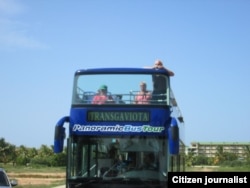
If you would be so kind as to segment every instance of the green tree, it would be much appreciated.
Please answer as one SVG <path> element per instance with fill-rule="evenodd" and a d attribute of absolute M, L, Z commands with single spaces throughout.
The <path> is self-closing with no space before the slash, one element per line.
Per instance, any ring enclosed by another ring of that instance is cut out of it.
<path fill-rule="evenodd" d="M 250 165 L 250 146 L 245 146 L 244 154 L 245 160 L 246 158 L 247 165 Z"/>
<path fill-rule="evenodd" d="M 208 157 L 207 157 L 203 155 L 199 155 L 195 157 L 194 160 L 194 164 L 197 165 L 208 165 Z"/>
<path fill-rule="evenodd" d="M 27 148 L 23 145 L 21 145 L 21 146 L 17 148 L 17 156 L 16 163 L 19 165 L 27 165 L 30 161 L 28 148 Z"/>
<path fill-rule="evenodd" d="M 217 146 L 216 150 L 217 149 L 215 156 L 215 157 L 214 160 L 215 158 L 214 164 L 216 165 L 222 163 L 225 159 L 223 148 L 223 146 L 219 146 L 221 145 Z"/>
<path fill-rule="evenodd" d="M 190 151 L 189 151 L 187 155 L 185 157 L 185 162 L 186 166 L 188 166 L 189 167 L 194 165 L 194 159 L 195 157 L 194 152 Z"/>
<path fill-rule="evenodd" d="M 15 155 L 12 154 L 15 154 L 15 146 L 7 142 L 6 142 L 4 138 L 1 138 L 0 141 L 0 162 L 3 162 L 5 164 L 14 160 L 15 160 Z"/>

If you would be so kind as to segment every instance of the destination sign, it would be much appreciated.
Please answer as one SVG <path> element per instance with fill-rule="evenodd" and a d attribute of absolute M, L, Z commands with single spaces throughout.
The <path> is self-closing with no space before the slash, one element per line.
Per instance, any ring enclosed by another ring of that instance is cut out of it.
<path fill-rule="evenodd" d="M 150 118 L 150 114 L 149 112 L 145 112 L 135 111 L 134 112 L 128 111 L 88 111 L 87 114 L 87 120 L 91 122 L 124 122 L 122 121 L 131 122 L 149 122 Z"/>

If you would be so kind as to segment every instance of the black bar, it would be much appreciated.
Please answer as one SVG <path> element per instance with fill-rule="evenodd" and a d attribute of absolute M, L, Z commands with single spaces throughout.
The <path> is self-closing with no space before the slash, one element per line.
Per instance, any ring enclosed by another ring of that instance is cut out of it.
<path fill-rule="evenodd" d="M 222 185 L 233 185 L 238 187 L 236 188 L 250 188 L 250 172 L 169 172 L 168 175 L 168 188 L 177 188 L 181 187 L 185 185 L 190 186 L 193 188 L 214 188 L 216 184 L 217 185 L 219 186 Z"/>

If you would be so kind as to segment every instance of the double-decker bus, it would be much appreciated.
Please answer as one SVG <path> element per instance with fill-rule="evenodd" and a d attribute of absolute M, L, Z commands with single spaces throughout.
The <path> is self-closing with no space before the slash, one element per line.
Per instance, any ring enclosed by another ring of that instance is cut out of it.
<path fill-rule="evenodd" d="M 154 188 L 163 188 L 167 187 L 168 172 L 181 171 L 185 171 L 184 158 L 185 150 L 183 117 L 178 117 L 178 113 L 175 110 L 177 104 L 172 93 L 170 83 L 170 78 L 166 70 L 162 69 L 140 68 L 95 68 L 91 69 L 85 69 L 76 71 L 74 76 L 72 102 L 69 116 L 62 117 L 57 123 L 55 127 L 54 148 L 54 153 L 59 153 L 63 151 L 64 147 L 64 140 L 67 134 L 67 150 L 66 188 L 80 188 L 84 187 L 93 188 L 113 188 L 122 187 L 143 188 L 147 187 Z M 140 83 L 146 84 L 146 89 L 150 95 L 147 102 L 140 103 L 136 103 L 136 97 L 140 92 Z M 106 90 L 107 97 L 100 97 L 103 89 Z"/>

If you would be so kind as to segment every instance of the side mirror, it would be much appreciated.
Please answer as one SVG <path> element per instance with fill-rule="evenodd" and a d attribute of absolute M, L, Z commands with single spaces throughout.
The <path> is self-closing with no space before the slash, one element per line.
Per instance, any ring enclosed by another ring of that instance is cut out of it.
<path fill-rule="evenodd" d="M 64 144 L 64 140 L 66 135 L 65 130 L 64 126 L 63 128 L 64 123 L 69 122 L 69 117 L 67 116 L 65 117 L 64 117 L 60 119 L 55 127 L 54 144 L 54 151 L 55 153 L 59 153 L 63 151 Z"/>
<path fill-rule="evenodd" d="M 54 151 L 55 153 L 59 153 L 63 151 L 64 144 L 65 134 L 65 128 L 63 127 L 56 126 L 55 129 L 54 144 Z"/>
<path fill-rule="evenodd" d="M 15 179 L 10 179 L 10 183 L 13 187 L 18 185 L 18 181 Z"/>
<path fill-rule="evenodd" d="M 179 128 L 177 122 L 175 118 L 172 118 L 171 124 L 168 130 L 168 134 L 169 146 L 170 154 L 174 155 L 179 154 Z"/>

